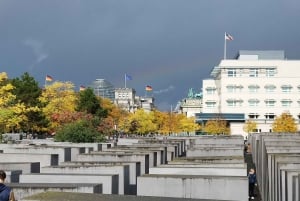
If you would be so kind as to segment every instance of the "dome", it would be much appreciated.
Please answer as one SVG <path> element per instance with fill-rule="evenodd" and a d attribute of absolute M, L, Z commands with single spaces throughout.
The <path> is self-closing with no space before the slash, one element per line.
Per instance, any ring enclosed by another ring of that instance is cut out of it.
<path fill-rule="evenodd" d="M 96 79 L 91 85 L 90 87 L 94 89 L 94 91 L 95 95 L 100 96 L 104 98 L 108 98 L 112 100 L 114 100 L 115 90 L 114 86 L 111 83 L 104 79 Z"/>

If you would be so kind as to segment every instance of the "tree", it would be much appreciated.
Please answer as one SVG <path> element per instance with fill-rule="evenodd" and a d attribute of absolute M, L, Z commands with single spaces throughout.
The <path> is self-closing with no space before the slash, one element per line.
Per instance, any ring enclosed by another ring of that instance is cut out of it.
<path fill-rule="evenodd" d="M 42 112 L 41 107 L 41 103 L 39 100 L 40 95 L 41 97 L 42 92 L 41 88 L 38 86 L 38 82 L 32 77 L 27 73 L 25 73 L 20 77 L 22 78 L 15 78 L 11 80 L 11 84 L 15 87 L 12 91 L 12 92 L 16 97 L 15 101 L 24 104 L 26 108 L 25 116 L 27 121 L 23 121 L 20 123 L 21 129 L 21 130 L 26 131 L 31 131 L 32 133 L 41 131 L 45 130 L 48 125 L 48 121 L 47 121 L 45 116 Z"/>
<path fill-rule="evenodd" d="M 12 91 L 12 93 L 16 95 L 16 100 L 17 100 L 23 103 L 27 106 L 36 106 L 40 104 L 40 103 L 39 99 L 38 99 L 42 92 L 42 90 L 39 86 L 37 81 L 26 72 L 20 77 L 22 78 L 15 78 L 11 80 L 11 84 L 15 87 L 14 88 Z"/>
<path fill-rule="evenodd" d="M 247 120 L 244 125 L 243 129 L 246 133 L 250 134 L 248 133 L 255 131 L 253 130 L 257 129 L 257 123 L 253 121 L 249 120 Z"/>
<path fill-rule="evenodd" d="M 98 131 L 99 131 L 107 136 L 109 136 L 113 134 L 118 131 L 121 131 L 121 124 L 122 120 L 127 118 L 129 114 L 128 113 L 128 112 L 118 107 L 109 99 L 100 97 L 100 104 L 103 109 L 107 111 L 107 117 L 103 118 L 98 127 Z"/>
<path fill-rule="evenodd" d="M 139 134 L 146 134 L 155 132 L 157 128 L 156 124 L 154 122 L 154 116 L 153 112 L 146 112 L 142 109 L 138 109 L 137 111 L 129 116 L 130 127 L 129 130 L 134 133 Z"/>
<path fill-rule="evenodd" d="M 183 132 L 187 133 L 192 132 L 196 132 L 194 131 L 200 130 L 201 126 L 199 124 L 195 123 L 195 117 L 191 117 L 189 118 L 182 114 L 180 115 L 181 117 L 179 121 L 180 122 L 179 125 L 179 129 Z"/>
<path fill-rule="evenodd" d="M 65 125 L 57 130 L 55 137 L 55 140 L 58 141 L 80 143 L 102 142 L 104 141 L 104 137 L 97 131 L 90 121 L 84 120 L 78 120 L 80 121 L 73 122 Z"/>
<path fill-rule="evenodd" d="M 84 90 L 79 92 L 79 97 L 76 110 L 79 111 L 88 113 L 100 117 L 98 118 L 103 118 L 107 116 L 107 110 L 103 109 L 100 104 L 101 99 L 98 99 L 91 88 L 88 88 Z"/>
<path fill-rule="evenodd" d="M 154 117 L 154 122 L 157 126 L 157 132 L 161 134 L 169 134 L 169 127 L 167 123 L 167 119 L 169 118 L 169 114 L 165 112 L 157 111 L 159 110 L 155 110 L 153 111 Z"/>
<path fill-rule="evenodd" d="M 287 112 L 283 112 L 279 117 L 276 117 L 273 123 L 272 128 L 273 132 L 286 132 L 295 133 L 297 130 L 297 123 L 296 125 L 295 120 L 292 116 L 292 115 Z"/>
<path fill-rule="evenodd" d="M 74 88 L 74 84 L 70 82 L 54 82 L 54 83 L 50 85 L 46 85 L 39 99 L 44 106 L 42 109 L 43 112 L 46 117 L 50 122 L 50 124 L 49 128 L 51 132 L 55 132 L 56 128 L 61 126 L 62 125 L 58 122 L 54 121 L 55 120 L 54 116 L 57 115 L 61 115 L 63 114 L 75 112 L 75 110 L 77 98 L 75 94 Z"/>
<path fill-rule="evenodd" d="M 13 132 L 20 129 L 20 123 L 27 120 L 25 115 L 26 109 L 25 105 L 23 103 L 19 103 L 16 101 L 16 97 L 12 92 L 14 88 L 12 84 L 8 82 L 8 78 L 6 73 L 2 72 L 1 74 L 0 72 L 0 119 L 1 131 L 4 132 Z"/>
<path fill-rule="evenodd" d="M 207 121 L 205 125 L 204 131 L 209 134 L 230 134 L 230 129 L 231 128 L 227 127 L 227 121 L 219 118 L 215 118 L 217 119 L 212 119 Z"/>

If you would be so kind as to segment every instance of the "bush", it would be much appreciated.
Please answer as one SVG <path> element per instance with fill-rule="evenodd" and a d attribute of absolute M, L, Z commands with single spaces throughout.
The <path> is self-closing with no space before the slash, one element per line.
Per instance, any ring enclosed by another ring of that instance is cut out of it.
<path fill-rule="evenodd" d="M 56 132 L 55 137 L 55 141 L 69 142 L 80 143 L 96 142 L 100 142 L 104 141 L 104 136 L 100 133 L 93 127 L 91 123 L 85 120 L 82 120 L 71 123 L 65 125 Z"/>

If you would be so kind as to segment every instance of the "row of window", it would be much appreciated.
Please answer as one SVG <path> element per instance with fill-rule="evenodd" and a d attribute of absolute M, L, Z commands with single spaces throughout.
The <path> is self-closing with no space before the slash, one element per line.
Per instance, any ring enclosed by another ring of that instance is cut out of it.
<path fill-rule="evenodd" d="M 261 71 L 265 72 L 260 75 L 267 77 L 274 77 L 276 73 L 276 69 L 274 68 L 260 69 L 262 68 L 251 68 L 246 70 L 248 70 L 248 73 L 249 77 L 259 77 L 259 72 Z M 237 77 L 238 69 L 234 68 L 230 68 L 228 69 L 227 70 L 227 76 L 230 77 Z M 247 69 L 242 69 L 245 70 Z M 239 70 L 241 70 L 240 68 Z"/>
<path fill-rule="evenodd" d="M 128 98 L 129 96 L 129 94 L 127 93 L 123 94 L 125 93 L 119 93 L 118 96 L 118 98 L 125 98 L 123 97 Z"/>
<path fill-rule="evenodd" d="M 276 115 L 273 113 L 267 113 L 264 115 L 264 119 L 275 119 Z M 260 118 L 260 115 L 256 113 L 251 113 L 253 114 L 249 114 L 248 117 L 250 119 L 256 119 Z"/>
<path fill-rule="evenodd" d="M 229 85 L 226 87 L 228 93 L 242 92 L 243 86 L 241 85 Z M 264 86 L 265 92 L 270 93 L 272 93 L 276 91 L 276 86 L 271 84 Z M 282 85 L 281 88 L 281 92 L 284 93 L 291 93 L 293 88 L 291 85 Z M 260 86 L 256 85 L 249 85 L 248 88 L 249 93 L 255 93 L 259 92 Z M 215 89 L 217 88 L 207 87 L 206 90 L 207 94 L 215 94 L 217 90 Z M 300 92 L 300 86 L 297 87 L 299 94 Z"/>
<path fill-rule="evenodd" d="M 243 106 L 243 100 L 227 100 L 227 106 L 230 107 L 239 107 Z M 248 100 L 248 106 L 251 107 L 258 107 L 260 103 L 260 101 L 256 99 L 252 99 Z M 288 99 L 284 99 L 280 101 L 281 103 L 281 107 L 291 107 L 293 101 Z M 276 100 L 270 99 L 268 99 L 264 101 L 265 106 L 268 107 L 275 107 L 276 105 Z M 215 108 L 216 106 L 216 102 L 214 101 L 209 101 L 205 103 L 207 109 L 208 108 Z M 300 107 L 300 100 L 296 102 L 298 103 L 298 107 Z"/>

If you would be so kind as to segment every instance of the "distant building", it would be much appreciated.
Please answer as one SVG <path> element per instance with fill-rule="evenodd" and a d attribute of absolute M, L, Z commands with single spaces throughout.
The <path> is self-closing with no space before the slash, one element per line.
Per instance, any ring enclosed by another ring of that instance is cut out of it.
<path fill-rule="evenodd" d="M 154 98 L 152 97 L 139 97 L 138 102 L 139 100 L 140 106 L 140 107 L 144 109 L 146 111 L 151 111 L 155 108 L 154 103 Z"/>
<path fill-rule="evenodd" d="M 116 88 L 115 91 L 115 96 L 114 103 L 125 110 L 130 112 L 134 112 L 138 109 L 142 108 L 146 111 L 150 111 L 154 109 L 155 108 L 154 103 L 154 98 L 152 97 L 144 97 L 136 96 L 136 91 L 132 88 Z"/>
<path fill-rule="evenodd" d="M 101 97 L 110 99 L 113 103 L 120 107 L 129 112 L 134 112 L 138 109 L 142 108 L 146 111 L 151 111 L 155 108 L 154 101 L 154 97 L 145 97 L 137 96 L 136 93 L 135 89 L 131 88 L 116 88 L 108 81 L 104 79 L 97 79 L 88 87 L 90 87 L 94 90 L 94 94 Z"/>
<path fill-rule="evenodd" d="M 95 95 L 105 98 L 107 98 L 113 101 L 114 101 L 115 97 L 115 89 L 113 85 L 111 83 L 104 79 L 96 79 L 90 86 L 94 91 Z"/>
<path fill-rule="evenodd" d="M 211 118 L 220 117 L 230 122 L 231 133 L 247 135 L 243 130 L 244 123 L 247 119 L 257 122 L 257 129 L 253 132 L 272 132 L 272 125 L 275 118 L 285 112 L 289 112 L 295 119 L 299 127 L 300 115 L 300 60 L 287 60 L 283 51 L 240 51 L 235 59 L 226 60 L 222 60 L 219 65 L 214 67 L 211 72 L 212 79 L 203 80 L 203 109 L 202 113 L 197 114 L 197 121 L 202 123 Z"/>
<path fill-rule="evenodd" d="M 188 117 L 195 117 L 195 114 L 203 112 L 202 111 L 202 93 L 194 93 L 192 88 L 189 90 L 188 97 L 183 99 L 179 102 L 178 103 L 174 110 L 176 113 L 183 114 Z"/>

